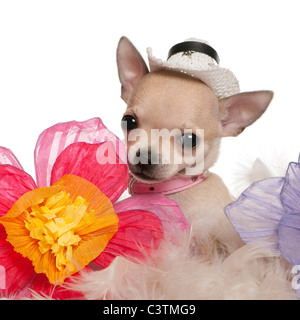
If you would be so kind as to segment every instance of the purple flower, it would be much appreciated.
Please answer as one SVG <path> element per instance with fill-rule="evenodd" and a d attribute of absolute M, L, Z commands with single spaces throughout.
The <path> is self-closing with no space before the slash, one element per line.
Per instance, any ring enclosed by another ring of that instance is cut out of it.
<path fill-rule="evenodd" d="M 300 265 L 300 167 L 300 163 L 291 162 L 288 167 L 285 178 L 271 178 L 254 183 L 242 193 L 238 200 L 231 203 L 225 209 L 225 213 L 237 231 L 244 242 L 260 241 L 265 247 L 278 252 L 293 265 Z"/>
<path fill-rule="evenodd" d="M 285 178 L 272 178 L 260 181 L 254 183 L 242 193 L 238 200 L 231 203 L 225 209 L 225 213 L 240 236 L 245 243 L 258 241 L 264 246 L 278 253 L 293 265 L 300 265 L 300 156 L 298 163 L 292 162 L 289 164 Z M 300 287 L 299 283 L 292 283 L 299 300 L 300 298 Z"/>

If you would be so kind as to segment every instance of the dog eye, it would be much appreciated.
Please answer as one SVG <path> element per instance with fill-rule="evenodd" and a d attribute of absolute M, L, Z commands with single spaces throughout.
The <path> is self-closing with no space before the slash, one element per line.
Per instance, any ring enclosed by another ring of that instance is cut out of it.
<path fill-rule="evenodd" d="M 194 134 L 190 133 L 186 133 L 181 136 L 181 143 L 183 147 L 192 148 L 194 148 L 198 146 L 200 139 Z"/>
<path fill-rule="evenodd" d="M 122 119 L 121 124 L 122 129 L 125 130 L 132 130 L 137 128 L 137 121 L 134 117 L 129 115 L 125 115 Z"/>

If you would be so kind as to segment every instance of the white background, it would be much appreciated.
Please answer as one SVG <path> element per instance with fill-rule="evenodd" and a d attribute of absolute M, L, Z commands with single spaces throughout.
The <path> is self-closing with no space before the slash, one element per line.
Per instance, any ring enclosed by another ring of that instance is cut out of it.
<path fill-rule="evenodd" d="M 225 138 L 223 142 L 220 158 L 215 170 L 230 184 L 232 176 L 240 164 L 252 160 L 259 156 L 272 162 L 285 157 L 289 160 L 297 160 L 300 151 L 299 140 L 300 103 L 299 99 L 300 85 L 300 12 L 298 0 L 275 1 L 261 0 L 242 1 L 238 0 L 181 1 L 175 0 L 146 1 L 138 0 L 80 1 L 50 0 L 27 1 L 0 0 L 0 145 L 10 148 L 18 158 L 26 171 L 34 176 L 33 153 L 38 135 L 46 128 L 56 123 L 73 120 L 82 121 L 96 116 L 101 117 L 107 127 L 121 138 L 120 121 L 126 106 L 120 98 L 120 87 L 117 73 L 115 51 L 120 37 L 126 34 L 146 60 L 146 47 L 152 47 L 155 56 L 165 59 L 171 46 L 188 38 L 195 37 L 206 40 L 217 50 L 221 59 L 221 66 L 231 69 L 237 76 L 242 91 L 269 89 L 275 91 L 275 98 L 264 116 L 237 138 Z"/>

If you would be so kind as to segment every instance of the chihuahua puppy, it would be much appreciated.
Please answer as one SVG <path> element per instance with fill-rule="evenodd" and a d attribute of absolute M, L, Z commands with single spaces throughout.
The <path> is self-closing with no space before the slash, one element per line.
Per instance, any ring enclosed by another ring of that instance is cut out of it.
<path fill-rule="evenodd" d="M 218 158 L 221 137 L 236 136 L 260 117 L 267 108 L 274 94 L 270 91 L 264 91 L 241 93 L 220 100 L 211 88 L 199 79 L 178 71 L 160 70 L 150 73 L 141 55 L 127 38 L 122 37 L 119 42 L 117 52 L 117 62 L 119 78 L 122 86 L 121 96 L 128 106 L 123 117 L 123 127 L 127 144 L 128 163 L 131 174 L 135 180 L 148 184 L 154 184 L 179 177 L 188 178 L 187 169 L 193 167 L 193 175 L 202 175 L 203 181 L 186 189 L 166 195 L 178 203 L 187 220 L 191 224 L 192 234 L 200 248 L 201 252 L 220 252 L 227 254 L 232 252 L 244 244 L 241 240 L 223 212 L 225 206 L 234 200 L 220 177 L 215 174 L 208 172 Z M 181 134 L 178 138 L 174 136 L 170 137 L 169 146 L 173 151 L 164 150 L 161 146 L 155 145 L 149 140 L 153 129 L 168 130 L 178 129 Z M 191 154 L 195 156 L 197 149 L 202 148 L 202 160 L 194 163 L 174 161 L 182 154 L 183 147 L 191 148 Z M 143 138 L 136 139 L 128 136 L 137 128 L 148 134 Z M 146 159 L 143 163 L 135 161 L 145 149 Z M 171 155 L 169 164 L 163 164 L 164 151 Z M 197 129 L 201 129 L 205 136 L 196 135 Z M 190 129 L 190 134 L 184 134 L 184 129 Z"/>

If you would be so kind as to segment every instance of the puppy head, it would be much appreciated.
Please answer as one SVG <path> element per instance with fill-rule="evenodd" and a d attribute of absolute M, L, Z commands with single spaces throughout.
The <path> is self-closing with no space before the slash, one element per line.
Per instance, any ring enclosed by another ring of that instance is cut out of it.
<path fill-rule="evenodd" d="M 128 161 L 131 172 L 137 179 L 147 182 L 168 179 L 178 174 L 183 175 L 197 175 L 207 170 L 214 164 L 218 156 L 220 138 L 227 136 L 235 136 L 239 134 L 261 116 L 268 106 L 273 96 L 272 92 L 266 91 L 243 93 L 219 100 L 211 89 L 200 80 L 183 73 L 164 70 L 149 73 L 148 69 L 142 57 L 128 39 L 124 37 L 119 42 L 117 53 L 117 59 L 119 78 L 122 85 L 122 98 L 127 104 L 127 109 L 123 117 L 122 125 L 127 143 Z"/>

